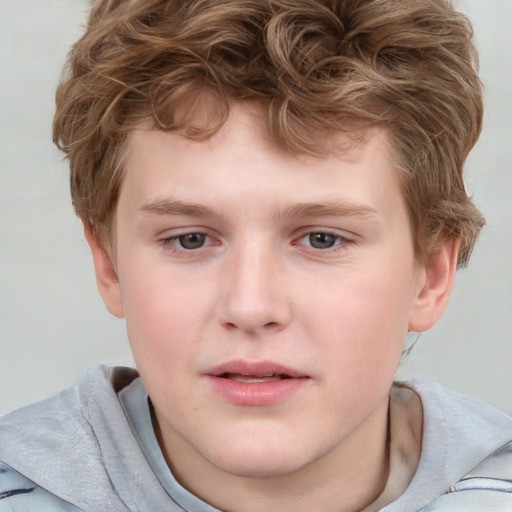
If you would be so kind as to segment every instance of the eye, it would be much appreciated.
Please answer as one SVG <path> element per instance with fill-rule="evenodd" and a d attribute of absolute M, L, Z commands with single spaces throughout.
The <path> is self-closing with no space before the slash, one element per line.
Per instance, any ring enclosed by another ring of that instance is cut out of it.
<path fill-rule="evenodd" d="M 348 238 L 342 235 L 334 232 L 318 230 L 319 231 L 311 231 L 303 233 L 294 243 L 294 245 L 300 246 L 312 253 L 317 255 L 336 256 L 346 249 L 351 245 L 355 243 L 353 238 Z"/>
<path fill-rule="evenodd" d="M 161 240 L 161 243 L 166 250 L 176 254 L 182 254 L 191 253 L 210 245 L 217 245 L 214 239 L 205 233 L 199 232 L 188 232 L 171 236 Z"/>
<path fill-rule="evenodd" d="M 316 249 L 328 249 L 333 247 L 339 243 L 341 237 L 331 233 L 321 232 L 314 233 L 310 233 L 307 237 L 307 241 L 310 246 Z"/>
<path fill-rule="evenodd" d="M 174 239 L 182 248 L 188 250 L 192 250 L 200 248 L 205 244 L 206 240 L 206 235 L 202 233 L 187 233 L 179 236 Z"/>

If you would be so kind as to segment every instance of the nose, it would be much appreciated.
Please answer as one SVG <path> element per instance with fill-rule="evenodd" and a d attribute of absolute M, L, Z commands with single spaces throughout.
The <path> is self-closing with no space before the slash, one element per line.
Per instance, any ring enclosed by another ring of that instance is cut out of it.
<path fill-rule="evenodd" d="M 232 330 L 237 329 L 246 333 L 255 334 L 282 330 L 289 323 L 291 316 L 290 304 L 287 298 L 287 292 L 282 279 L 282 267 L 279 263 L 279 257 L 273 251 L 251 244 L 231 255 L 224 265 L 221 289 L 222 296 L 218 304 L 218 318 L 223 326 Z"/>

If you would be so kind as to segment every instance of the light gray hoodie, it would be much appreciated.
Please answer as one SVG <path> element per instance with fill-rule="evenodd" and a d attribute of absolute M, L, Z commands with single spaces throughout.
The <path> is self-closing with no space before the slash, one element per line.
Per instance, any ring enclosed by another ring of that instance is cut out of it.
<path fill-rule="evenodd" d="M 68 511 L 117 512 L 131 511 L 150 512 L 215 512 L 214 508 L 191 495 L 169 475 L 174 487 L 164 486 L 145 455 L 131 427 L 117 393 L 138 378 L 136 371 L 130 368 L 98 366 L 86 372 L 78 384 L 49 399 L 13 412 L 0 418 L 0 512 Z M 424 412 L 422 451 L 418 468 L 406 492 L 394 502 L 382 508 L 381 512 L 512 512 L 512 418 L 480 400 L 460 394 L 428 381 L 414 380 L 406 384 L 420 396 Z"/>

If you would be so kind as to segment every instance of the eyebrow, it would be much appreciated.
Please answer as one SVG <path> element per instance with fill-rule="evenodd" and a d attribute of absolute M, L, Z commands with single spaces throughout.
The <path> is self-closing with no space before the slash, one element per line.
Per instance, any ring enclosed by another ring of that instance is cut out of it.
<path fill-rule="evenodd" d="M 367 205 L 354 203 L 343 201 L 330 201 L 323 203 L 299 203 L 291 205 L 282 210 L 277 212 L 277 217 L 282 217 L 286 218 L 297 217 L 368 217 L 379 216 L 379 212 L 375 209 Z"/>
<path fill-rule="evenodd" d="M 145 205 L 141 207 L 141 210 L 161 215 L 178 215 L 194 217 L 199 217 L 220 216 L 220 213 L 208 207 L 193 203 L 187 203 L 175 200 L 160 200 Z"/>
<path fill-rule="evenodd" d="M 343 201 L 329 201 L 324 203 L 298 203 L 287 206 L 274 212 L 275 218 L 328 217 L 374 217 L 379 216 L 379 212 L 375 209 L 367 205 L 359 204 Z M 223 217 L 221 213 L 209 207 L 200 204 L 184 202 L 176 200 L 159 200 L 147 204 L 139 208 L 144 211 L 160 215 L 199 217 Z"/>

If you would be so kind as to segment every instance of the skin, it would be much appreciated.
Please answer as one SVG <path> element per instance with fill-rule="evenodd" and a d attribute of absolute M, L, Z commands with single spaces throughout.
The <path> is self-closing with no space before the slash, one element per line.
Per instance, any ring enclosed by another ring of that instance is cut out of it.
<path fill-rule="evenodd" d="M 111 261 L 92 231 L 86 232 L 94 258 L 99 289 L 110 313 L 125 318 L 135 361 L 155 408 L 155 429 L 164 454 L 177 479 L 193 493 L 223 511 L 254 512 L 276 506 L 283 511 L 349 511 L 365 509 L 383 490 L 389 466 L 387 428 L 388 396 L 408 329 L 420 332 L 432 326 L 444 310 L 452 285 L 458 246 L 456 239 L 447 241 L 424 268 L 415 261 L 409 220 L 385 130 L 373 129 L 364 143 L 354 144 L 339 138 L 342 151 L 326 158 L 295 156 L 277 147 L 265 131 L 261 113 L 256 106 L 235 103 L 227 124 L 208 141 L 193 141 L 142 125 L 130 135 L 115 225 L 115 265 Z M 262 406 L 235 405 L 216 392 L 204 372 L 232 360 L 277 362 L 305 376 L 302 385 L 279 403 Z M 188 250 L 182 246 L 191 242 L 199 246 Z"/>

